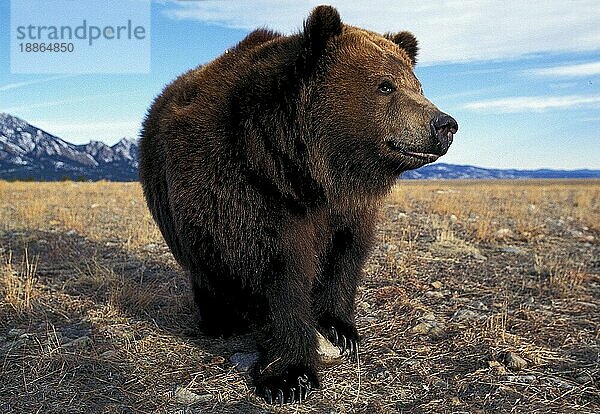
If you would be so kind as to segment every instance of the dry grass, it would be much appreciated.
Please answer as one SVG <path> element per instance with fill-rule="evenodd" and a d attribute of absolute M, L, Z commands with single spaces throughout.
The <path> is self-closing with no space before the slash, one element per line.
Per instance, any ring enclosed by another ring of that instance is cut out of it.
<path fill-rule="evenodd" d="M 11 250 L 5 255 L 0 253 L 0 272 L 3 285 L 3 293 L 5 302 L 12 306 L 15 311 L 20 312 L 26 312 L 32 310 L 32 298 L 34 294 L 34 285 L 37 266 L 37 257 L 30 260 L 27 248 L 25 248 L 20 265 L 17 269 L 13 265 L 13 255 Z"/>
<path fill-rule="evenodd" d="M 444 217 L 454 216 L 467 224 L 472 237 L 482 242 L 495 242 L 498 238 L 497 231 L 503 229 L 508 229 L 516 236 L 532 242 L 548 224 L 547 218 L 574 222 L 595 231 L 600 230 L 600 198 L 598 184 L 593 181 L 578 180 L 532 181 L 492 181 L 405 182 L 395 188 L 390 197 L 391 202 L 406 210 L 425 211 Z"/>
<path fill-rule="evenodd" d="M 253 351 L 252 336 L 223 340 L 204 337 L 197 329 L 198 323 L 185 274 L 178 268 L 147 211 L 137 183 L 0 183 L 0 412 L 151 413 L 381 413 L 544 412 L 590 413 L 600 411 L 600 242 L 600 181 L 466 181 L 424 182 L 402 181 L 386 200 L 373 254 L 365 269 L 365 279 L 357 301 L 358 328 L 364 338 L 360 367 L 349 363 L 323 370 L 323 389 L 301 406 L 269 408 L 252 395 L 252 382 L 229 361 L 232 353 Z"/>
<path fill-rule="evenodd" d="M 534 254 L 534 268 L 540 278 L 540 283 L 542 290 L 547 289 L 552 294 L 558 295 L 577 294 L 579 289 L 583 287 L 586 276 L 584 269 L 584 264 L 572 259 L 558 256 L 553 252 L 548 254 Z"/>

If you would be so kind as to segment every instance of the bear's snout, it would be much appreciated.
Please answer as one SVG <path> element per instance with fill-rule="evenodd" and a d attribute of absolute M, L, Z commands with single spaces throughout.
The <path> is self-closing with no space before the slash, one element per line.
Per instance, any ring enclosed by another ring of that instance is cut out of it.
<path fill-rule="evenodd" d="M 458 131 L 458 122 L 452 117 L 444 113 L 440 112 L 430 121 L 430 125 L 432 137 L 437 143 L 438 151 L 439 149 L 438 155 L 444 155 L 448 150 L 453 141 L 453 135 Z"/>

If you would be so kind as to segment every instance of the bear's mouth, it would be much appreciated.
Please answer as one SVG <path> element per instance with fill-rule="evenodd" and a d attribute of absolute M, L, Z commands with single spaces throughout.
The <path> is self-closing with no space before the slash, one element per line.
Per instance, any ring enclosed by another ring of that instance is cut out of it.
<path fill-rule="evenodd" d="M 400 151 L 403 155 L 408 156 L 415 158 L 420 159 L 428 163 L 430 163 L 436 161 L 440 156 L 440 155 L 428 153 L 413 152 L 411 151 L 400 150 Z"/>
<path fill-rule="evenodd" d="M 427 153 L 423 152 L 411 151 L 406 149 L 397 142 L 393 140 L 387 140 L 386 143 L 390 149 L 403 155 L 408 157 L 422 161 L 425 163 L 430 163 L 435 161 L 440 158 L 440 154 Z"/>

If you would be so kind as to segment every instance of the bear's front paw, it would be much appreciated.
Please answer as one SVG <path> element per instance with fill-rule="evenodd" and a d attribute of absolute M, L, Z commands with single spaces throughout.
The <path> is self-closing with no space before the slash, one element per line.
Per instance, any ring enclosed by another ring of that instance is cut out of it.
<path fill-rule="evenodd" d="M 358 361 L 360 338 L 355 328 L 353 327 L 349 328 L 337 327 L 331 326 L 327 331 L 327 338 L 332 344 L 340 349 L 340 355 L 347 357 L 350 361 L 354 362 Z"/>
<path fill-rule="evenodd" d="M 318 378 L 315 372 L 308 368 L 293 367 L 286 370 L 284 374 L 280 375 L 268 376 L 261 380 L 257 388 L 257 393 L 269 404 L 301 403 L 305 400 L 312 390 L 319 388 L 319 383 Z"/>

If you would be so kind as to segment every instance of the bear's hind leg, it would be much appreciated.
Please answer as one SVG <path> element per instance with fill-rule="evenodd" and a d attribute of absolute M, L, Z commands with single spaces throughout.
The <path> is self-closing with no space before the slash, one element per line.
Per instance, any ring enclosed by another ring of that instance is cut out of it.
<path fill-rule="evenodd" d="M 228 292 L 222 292 L 218 290 L 200 286 L 192 276 L 192 282 L 194 298 L 196 304 L 199 310 L 201 318 L 201 330 L 207 335 L 227 338 L 233 335 L 245 333 L 249 330 L 250 324 L 245 318 L 235 302 L 239 303 L 236 299 L 233 289 Z"/>

